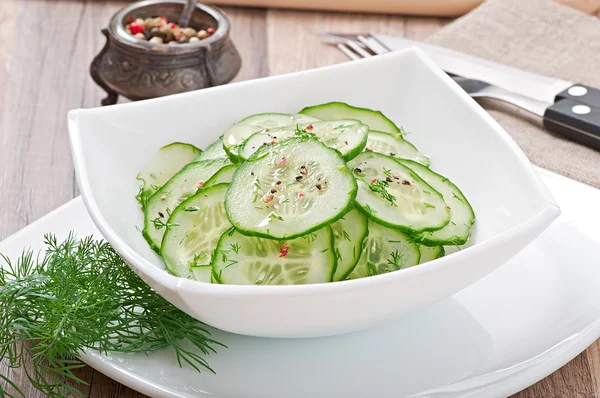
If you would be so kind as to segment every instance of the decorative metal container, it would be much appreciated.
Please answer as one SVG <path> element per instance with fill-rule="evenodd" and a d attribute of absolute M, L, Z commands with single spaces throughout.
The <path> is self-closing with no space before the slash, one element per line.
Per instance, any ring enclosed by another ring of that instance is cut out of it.
<path fill-rule="evenodd" d="M 116 104 L 119 94 L 131 100 L 141 100 L 190 91 L 223 84 L 232 80 L 241 68 L 241 59 L 229 36 L 230 23 L 225 13 L 216 7 L 198 3 L 188 26 L 194 27 L 213 26 L 216 30 L 210 37 L 191 43 L 171 45 L 154 43 L 136 38 L 126 30 L 126 24 L 137 18 L 147 18 L 165 15 L 170 20 L 177 21 L 184 7 L 184 1 L 172 0 L 147 0 L 132 4 L 122 9 L 111 18 L 108 28 L 101 30 L 107 39 L 105 46 L 95 58 L 90 67 L 90 73 L 95 82 L 107 92 L 108 96 L 102 100 L 102 105 Z"/>

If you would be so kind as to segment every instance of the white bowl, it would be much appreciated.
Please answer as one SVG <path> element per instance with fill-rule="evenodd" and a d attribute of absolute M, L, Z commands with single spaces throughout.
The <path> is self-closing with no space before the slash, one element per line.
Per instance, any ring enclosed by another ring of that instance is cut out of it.
<path fill-rule="evenodd" d="M 301 337 L 333 335 L 367 328 L 455 293 L 493 271 L 529 244 L 560 214 L 560 210 L 526 157 L 503 129 L 474 101 L 418 49 L 409 50 L 314 70 L 244 82 L 141 102 L 87 110 L 74 110 L 69 113 L 69 129 L 79 186 L 89 213 L 104 236 L 139 275 L 160 294 L 187 313 L 216 328 L 240 334 L 269 337 Z M 142 214 L 134 197 L 138 190 L 137 173 L 159 147 L 174 141 L 189 142 L 204 148 L 236 121 L 250 114 L 273 111 L 293 113 L 306 106 L 329 101 L 342 101 L 358 106 L 379 109 L 411 133 L 409 140 L 432 158 L 432 168 L 447 176 L 459 186 L 474 207 L 477 220 L 470 247 L 426 264 L 400 271 L 363 279 L 335 283 L 293 286 L 245 286 L 206 284 L 172 276 L 165 271 L 160 258 L 151 250 L 136 227 L 142 227 Z"/>

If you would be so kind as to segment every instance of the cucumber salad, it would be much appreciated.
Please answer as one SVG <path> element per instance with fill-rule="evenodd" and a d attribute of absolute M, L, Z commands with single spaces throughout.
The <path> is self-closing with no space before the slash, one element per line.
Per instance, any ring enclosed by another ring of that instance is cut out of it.
<path fill-rule="evenodd" d="M 444 246 L 460 246 L 468 242 L 475 217 L 471 205 L 456 185 L 430 167 L 430 159 L 405 139 L 405 132 L 379 111 L 355 107 L 339 101 L 304 108 L 296 114 L 264 113 L 249 116 L 237 122 L 219 138 L 202 151 L 191 144 L 176 142 L 161 148 L 137 176 L 141 185 L 137 197 L 144 213 L 143 235 L 152 249 L 163 258 L 166 269 L 174 275 L 208 283 L 269 285 L 326 283 L 367 277 L 400 270 L 437 259 L 445 254 Z"/>

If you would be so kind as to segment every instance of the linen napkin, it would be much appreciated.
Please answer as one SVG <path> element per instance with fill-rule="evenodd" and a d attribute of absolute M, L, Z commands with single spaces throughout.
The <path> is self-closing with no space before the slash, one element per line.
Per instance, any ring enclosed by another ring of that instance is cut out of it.
<path fill-rule="evenodd" d="M 593 86 L 600 87 L 600 19 L 549 0 L 487 0 L 472 12 L 458 19 L 430 37 L 427 41 L 442 46 L 533 72 Z M 566 176 L 600 188 L 600 151 L 591 149 L 544 130 L 539 119 L 508 105 L 486 100 L 482 105 L 504 127 L 534 164 Z"/>

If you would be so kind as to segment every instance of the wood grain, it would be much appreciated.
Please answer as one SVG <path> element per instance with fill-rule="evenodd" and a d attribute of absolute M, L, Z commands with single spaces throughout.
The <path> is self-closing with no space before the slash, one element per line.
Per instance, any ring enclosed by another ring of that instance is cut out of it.
<path fill-rule="evenodd" d="M 129 1 L 121 0 L 0 0 L 0 122 L 0 241 L 78 194 L 72 167 L 66 127 L 66 114 L 69 109 L 98 106 L 104 94 L 88 76 L 89 62 L 105 43 L 100 32 L 114 12 Z M 400 35 L 419 40 L 425 38 L 448 23 L 448 19 L 269 9 L 252 9 L 224 7 L 232 22 L 232 36 L 242 55 L 243 65 L 236 81 L 318 67 L 346 61 L 345 57 L 334 48 L 322 45 L 316 33 L 323 31 L 346 32 L 365 32 L 372 31 Z M 540 382 L 514 396 L 518 398 L 549 397 L 600 397 L 600 343 L 596 342 L 567 365 Z M 77 373 L 90 386 L 78 386 L 83 395 L 96 398 L 113 397 L 146 397 L 87 367 Z M 42 398 L 40 394 L 30 387 L 23 371 L 9 368 L 2 362 L 0 369 L 23 389 L 27 398 Z M 560 0 L 591 14 L 599 14 L 600 0 Z M 42 31 L 35 30 L 23 38 L 23 26 L 43 26 Z"/>

